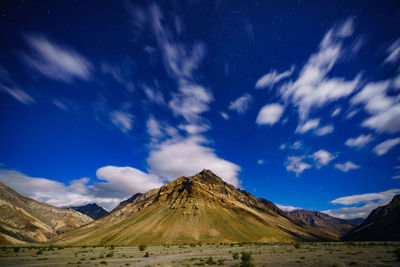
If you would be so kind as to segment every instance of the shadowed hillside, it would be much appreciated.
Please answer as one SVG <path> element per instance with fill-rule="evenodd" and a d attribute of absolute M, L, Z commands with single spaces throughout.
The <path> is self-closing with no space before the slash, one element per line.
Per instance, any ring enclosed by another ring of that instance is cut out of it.
<path fill-rule="evenodd" d="M 345 240 L 370 241 L 385 241 L 400 240 L 400 194 L 395 196 L 390 203 L 384 206 L 381 206 L 373 210 L 363 223 L 358 226 L 344 237 Z"/>
<path fill-rule="evenodd" d="M 48 204 L 36 201 L 30 198 L 24 197 L 20 195 L 2 183 L 0 183 L 0 243 L 7 244 L 14 244 L 24 242 L 44 242 L 49 240 L 55 236 L 93 221 L 91 218 L 79 212 L 69 209 L 64 209 L 55 207 Z"/>

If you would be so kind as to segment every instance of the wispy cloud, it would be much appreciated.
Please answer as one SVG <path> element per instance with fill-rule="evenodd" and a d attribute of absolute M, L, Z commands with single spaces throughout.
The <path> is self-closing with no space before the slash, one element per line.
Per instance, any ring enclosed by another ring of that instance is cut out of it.
<path fill-rule="evenodd" d="M 311 167 L 313 166 L 303 161 L 305 158 L 305 156 L 289 156 L 285 164 L 286 165 L 286 169 L 289 173 L 289 171 L 296 173 L 296 176 L 299 177 L 299 175 L 307 169 L 313 168 Z"/>
<path fill-rule="evenodd" d="M 387 51 L 388 56 L 387 57 L 385 60 L 385 63 L 394 63 L 399 61 L 400 57 L 400 38 L 396 40 L 395 40 L 392 45 L 391 44 Z"/>
<path fill-rule="evenodd" d="M 327 76 L 334 66 L 344 55 L 343 43 L 348 37 L 352 35 L 354 26 L 352 18 L 335 26 L 328 32 L 320 43 L 318 51 L 310 56 L 307 62 L 301 70 L 297 79 L 286 83 L 282 85 L 279 92 L 282 98 L 290 102 L 298 108 L 299 116 L 301 120 L 306 120 L 309 116 L 311 108 L 316 107 L 321 107 L 336 100 L 349 96 L 356 88 L 359 82 L 359 77 L 355 77 L 354 79 L 349 81 L 342 78 L 332 78 Z"/>
<path fill-rule="evenodd" d="M 6 93 L 7 94 L 12 97 L 16 100 L 23 104 L 27 105 L 32 104 L 36 102 L 34 98 L 26 92 L 18 87 L 7 70 L 0 66 L 0 92 Z"/>
<path fill-rule="evenodd" d="M 347 172 L 351 170 L 359 169 L 360 167 L 360 166 L 350 161 L 348 161 L 344 163 L 339 163 L 335 164 L 335 168 L 336 168 L 344 172 Z"/>
<path fill-rule="evenodd" d="M 355 195 L 348 196 L 335 199 L 330 203 L 344 205 L 353 207 L 345 207 L 337 209 L 332 209 L 323 211 L 323 212 L 336 217 L 344 219 L 362 218 L 366 218 L 372 210 L 380 206 L 388 204 L 392 199 L 396 195 L 400 193 L 400 189 L 393 189 L 377 193 L 370 193 Z"/>
<path fill-rule="evenodd" d="M 361 148 L 365 146 L 367 144 L 373 140 L 373 138 L 371 134 L 366 135 L 362 134 L 355 138 L 348 138 L 350 139 L 346 140 L 345 145 L 350 147 L 354 147 Z"/>
<path fill-rule="evenodd" d="M 229 110 L 233 110 L 240 114 L 244 114 L 247 110 L 252 101 L 252 96 L 249 94 L 247 93 L 242 96 L 231 102 L 228 108 Z"/>
<path fill-rule="evenodd" d="M 125 133 L 129 132 L 132 129 L 134 116 L 131 113 L 120 110 L 115 110 L 110 113 L 110 119 L 113 124 L 120 130 Z"/>
<path fill-rule="evenodd" d="M 24 53 L 22 55 L 23 60 L 30 66 L 49 78 L 62 81 L 69 83 L 75 79 L 90 80 L 93 68 L 92 64 L 83 56 L 76 51 L 64 45 L 61 45 L 51 41 L 44 36 L 39 34 L 32 34 L 24 36 L 31 49 L 30 54 Z"/>
<path fill-rule="evenodd" d="M 300 133 L 303 134 L 311 130 L 315 129 L 319 126 L 320 122 L 320 119 L 318 118 L 316 119 L 311 119 L 303 123 L 298 125 L 296 129 L 296 133 Z"/>
<path fill-rule="evenodd" d="M 291 76 L 294 70 L 293 66 L 291 69 L 286 71 L 282 73 L 277 73 L 277 71 L 275 70 L 261 77 L 256 83 L 255 88 L 260 89 L 269 87 L 270 88 L 281 81 Z"/>
<path fill-rule="evenodd" d="M 385 154 L 389 151 L 394 147 L 400 144 L 400 137 L 396 138 L 389 139 L 377 145 L 373 150 L 378 156 L 381 156 Z"/>

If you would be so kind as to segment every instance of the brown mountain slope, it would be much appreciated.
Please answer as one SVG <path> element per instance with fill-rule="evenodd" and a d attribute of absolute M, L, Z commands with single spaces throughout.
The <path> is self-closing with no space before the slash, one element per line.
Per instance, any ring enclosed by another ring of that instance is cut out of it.
<path fill-rule="evenodd" d="M 20 195 L 2 183 L 0 183 L 0 242 L 6 244 L 15 244 L 21 241 L 28 242 L 45 242 L 52 238 L 56 235 L 70 230 L 93 221 L 92 219 L 87 216 L 73 210 L 58 208 L 45 203 L 42 203 Z"/>
<path fill-rule="evenodd" d="M 354 228 L 355 226 L 347 221 L 337 218 L 328 215 L 320 212 L 315 211 L 303 210 L 300 209 L 289 212 L 289 214 L 293 216 L 303 222 L 311 226 L 316 228 L 325 233 L 333 239 L 339 240 L 342 236 Z"/>
<path fill-rule="evenodd" d="M 395 196 L 390 203 L 384 206 L 381 206 L 373 210 L 363 223 L 357 227 L 343 238 L 346 240 L 363 241 L 391 241 L 395 240 L 400 241 L 400 194 Z"/>
<path fill-rule="evenodd" d="M 170 183 L 164 185 L 160 188 L 151 190 L 144 194 L 137 195 L 125 202 L 106 216 L 88 225 L 57 237 L 54 241 L 58 243 L 80 245 L 111 244 L 127 245 L 142 244 L 191 243 L 224 242 L 269 242 L 303 240 L 317 240 L 326 239 L 323 233 L 317 231 L 286 214 L 274 205 L 266 204 L 245 191 L 241 191 L 226 183 L 210 171 L 204 170 L 198 174 L 191 177 L 181 177 Z M 282 216 L 281 212 L 287 216 Z"/>

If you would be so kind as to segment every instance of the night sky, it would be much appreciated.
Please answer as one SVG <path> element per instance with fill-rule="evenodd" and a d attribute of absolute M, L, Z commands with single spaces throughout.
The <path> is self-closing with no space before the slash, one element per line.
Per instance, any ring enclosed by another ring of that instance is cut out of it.
<path fill-rule="evenodd" d="M 373 208 L 388 203 L 400 190 L 400 7 L 399 1 L 84 1 L 10 1 L 0 2 L 0 180 L 21 194 L 59 206 L 77 205 L 95 202 L 110 210 L 123 200 L 138 192 L 144 192 L 183 175 L 189 176 L 209 168 L 227 182 L 280 205 L 285 210 L 300 208 L 322 211 L 341 218 L 366 217 Z"/>

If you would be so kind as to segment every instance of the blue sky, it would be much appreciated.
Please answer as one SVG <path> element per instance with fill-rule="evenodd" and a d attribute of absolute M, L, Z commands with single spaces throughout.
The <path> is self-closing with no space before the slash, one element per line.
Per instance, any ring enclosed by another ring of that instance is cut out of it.
<path fill-rule="evenodd" d="M 386 203 L 400 191 L 400 38 L 399 34 L 400 10 L 397 1 L 326 1 L 323 5 L 318 1 L 161 1 L 128 1 L 117 3 L 113 1 L 14 1 L 0 4 L 0 22 L 3 40 L 0 44 L 0 180 L 22 194 L 59 206 L 96 202 L 110 210 L 120 201 L 138 192 L 143 192 L 183 175 L 192 175 L 204 169 L 211 169 L 229 183 L 281 205 L 283 209 L 300 208 L 322 211 L 343 218 L 365 217 L 375 207 Z"/>

